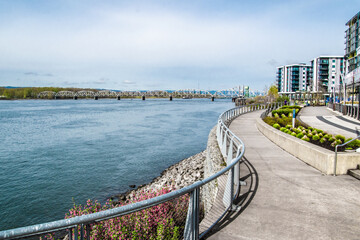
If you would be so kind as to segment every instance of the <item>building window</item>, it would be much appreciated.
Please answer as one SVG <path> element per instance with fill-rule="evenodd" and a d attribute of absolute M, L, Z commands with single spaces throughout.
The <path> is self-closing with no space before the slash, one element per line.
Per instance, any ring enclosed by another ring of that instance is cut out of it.
<path fill-rule="evenodd" d="M 332 61 L 334 64 L 336 60 L 332 60 Z"/>
<path fill-rule="evenodd" d="M 335 68 L 335 65 L 332 65 L 332 68 Z"/>

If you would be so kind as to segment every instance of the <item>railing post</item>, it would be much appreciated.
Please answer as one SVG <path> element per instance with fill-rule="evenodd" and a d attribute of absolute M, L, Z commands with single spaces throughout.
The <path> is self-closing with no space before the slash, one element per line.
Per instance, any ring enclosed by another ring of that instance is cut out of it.
<path fill-rule="evenodd" d="M 78 240 L 78 224 L 74 229 L 74 239 L 77 240 Z"/>
<path fill-rule="evenodd" d="M 71 228 L 69 229 L 68 230 L 68 237 L 69 235 L 68 239 L 70 240 L 74 239 L 72 237 L 72 230 L 74 229 Z"/>
<path fill-rule="evenodd" d="M 226 147 L 227 149 L 227 131 L 223 131 L 223 140 L 221 148 L 221 153 L 222 151 L 223 156 L 227 156 Z"/>
<path fill-rule="evenodd" d="M 85 225 L 81 224 L 80 236 L 80 240 L 84 240 L 84 226 Z"/>
<path fill-rule="evenodd" d="M 90 240 L 90 224 L 87 224 L 86 227 L 86 239 L 89 240 Z"/>
<path fill-rule="evenodd" d="M 195 188 L 190 194 L 190 198 L 187 216 L 186 223 L 185 222 L 184 238 L 186 240 L 198 240 L 199 238 L 199 188 Z"/>

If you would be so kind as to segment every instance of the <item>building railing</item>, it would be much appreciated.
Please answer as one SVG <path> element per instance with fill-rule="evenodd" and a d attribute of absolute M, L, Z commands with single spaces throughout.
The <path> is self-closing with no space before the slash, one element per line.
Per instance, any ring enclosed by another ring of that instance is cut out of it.
<path fill-rule="evenodd" d="M 360 120 L 360 114 L 358 105 L 352 105 L 348 104 L 344 105 L 345 104 L 335 103 L 329 102 L 328 105 L 329 108 L 339 112 L 343 114 L 344 115 L 346 115 L 355 119 Z"/>
<path fill-rule="evenodd" d="M 235 210 L 237 206 L 233 204 L 235 199 L 238 195 L 240 190 L 240 164 L 244 155 L 245 149 L 245 145 L 228 127 L 231 121 L 238 116 L 250 112 L 266 108 L 271 109 L 281 105 L 277 104 L 263 104 L 259 105 L 242 106 L 228 110 L 219 116 L 216 133 L 217 137 L 217 141 L 227 165 L 228 166 L 202 181 L 198 181 L 193 184 L 160 196 L 123 206 L 98 212 L 66 219 L 50 222 L 8 230 L 0 231 L 0 239 L 9 239 L 24 238 L 34 236 L 39 236 L 60 231 L 67 231 L 68 239 L 90 239 L 90 232 L 93 225 L 103 221 L 119 217 L 147 209 L 154 206 L 171 201 L 186 194 L 190 195 L 185 223 L 184 223 L 182 235 L 184 239 L 198 239 L 203 237 L 224 217 L 227 212 Z M 216 198 L 222 197 L 221 205 L 214 206 L 221 209 L 221 213 L 216 219 L 212 219 L 210 225 L 202 224 L 200 217 L 200 203 L 205 200 L 205 189 L 215 186 L 221 187 L 217 185 L 224 185 L 224 191 L 217 191 Z M 206 227 L 199 230 L 202 225 Z"/>

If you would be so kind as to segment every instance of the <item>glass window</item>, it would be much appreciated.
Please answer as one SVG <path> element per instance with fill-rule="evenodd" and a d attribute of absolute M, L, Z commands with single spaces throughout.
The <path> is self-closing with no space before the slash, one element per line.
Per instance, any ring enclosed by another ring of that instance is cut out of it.
<path fill-rule="evenodd" d="M 332 68 L 335 68 L 335 65 L 332 65 Z"/>
<path fill-rule="evenodd" d="M 331 61 L 333 62 L 334 64 L 336 60 L 335 59 Z"/>

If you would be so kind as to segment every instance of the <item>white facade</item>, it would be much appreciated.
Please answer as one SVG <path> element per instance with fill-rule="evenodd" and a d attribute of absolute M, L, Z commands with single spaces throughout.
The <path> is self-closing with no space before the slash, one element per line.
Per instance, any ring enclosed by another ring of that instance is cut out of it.
<path fill-rule="evenodd" d="M 318 92 L 330 93 L 338 89 L 341 81 L 341 76 L 343 72 L 344 56 L 319 56 L 311 61 L 311 65 L 313 69 L 313 72 L 311 80 L 311 91 Z"/>
<path fill-rule="evenodd" d="M 308 91 L 309 89 L 308 87 L 310 83 L 311 73 L 311 66 L 307 65 L 304 63 L 299 63 L 301 64 L 296 64 L 281 66 L 277 68 L 277 72 L 276 81 L 279 93 L 293 93 L 299 91 Z"/>

